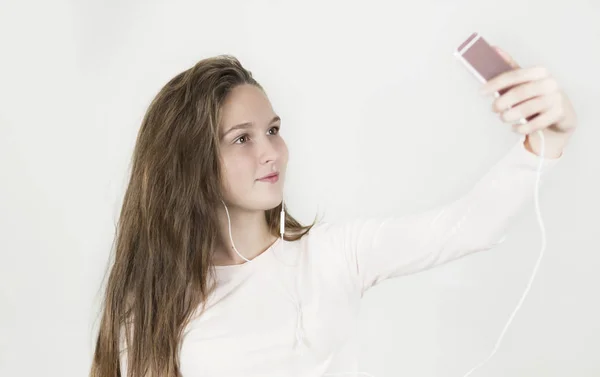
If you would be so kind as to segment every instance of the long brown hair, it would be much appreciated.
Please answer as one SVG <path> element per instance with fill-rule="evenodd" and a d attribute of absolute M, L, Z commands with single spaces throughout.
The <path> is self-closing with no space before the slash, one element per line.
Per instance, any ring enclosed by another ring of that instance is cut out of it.
<path fill-rule="evenodd" d="M 263 89 L 234 56 L 220 55 L 202 60 L 173 78 L 163 87 L 152 101 L 142 121 L 131 161 L 131 174 L 122 205 L 114 242 L 114 261 L 107 281 L 101 309 L 101 320 L 89 377 L 121 377 L 120 352 L 126 352 L 128 377 L 180 377 L 178 353 L 183 330 L 199 306 L 205 302 L 212 289 L 209 277 L 213 272 L 212 255 L 218 239 L 217 205 L 222 205 L 221 176 L 218 130 L 222 105 L 231 90 L 240 84 L 251 84 Z M 299 239 L 313 227 L 316 221 L 305 227 L 286 211 L 284 239 L 291 241 Z M 281 205 L 264 212 L 273 236 L 278 236 Z"/>

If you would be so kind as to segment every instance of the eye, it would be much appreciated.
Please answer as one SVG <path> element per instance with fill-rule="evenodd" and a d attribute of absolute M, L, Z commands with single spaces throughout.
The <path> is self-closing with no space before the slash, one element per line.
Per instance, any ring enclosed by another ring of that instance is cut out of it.
<path fill-rule="evenodd" d="M 247 140 L 248 136 L 249 135 L 245 134 L 237 138 L 234 143 L 239 144 L 244 144 Z"/>
<path fill-rule="evenodd" d="M 279 133 L 280 128 L 279 126 L 275 126 L 271 128 L 270 127 L 269 132 L 273 131 L 272 135 L 275 135 Z"/>

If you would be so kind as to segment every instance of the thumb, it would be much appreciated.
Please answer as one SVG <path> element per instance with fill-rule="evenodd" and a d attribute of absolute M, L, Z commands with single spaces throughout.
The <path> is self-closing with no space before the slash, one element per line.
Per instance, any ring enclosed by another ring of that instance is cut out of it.
<path fill-rule="evenodd" d="M 492 46 L 499 54 L 502 58 L 506 61 L 514 68 L 520 68 L 519 64 L 507 53 L 498 47 L 496 46 Z"/>

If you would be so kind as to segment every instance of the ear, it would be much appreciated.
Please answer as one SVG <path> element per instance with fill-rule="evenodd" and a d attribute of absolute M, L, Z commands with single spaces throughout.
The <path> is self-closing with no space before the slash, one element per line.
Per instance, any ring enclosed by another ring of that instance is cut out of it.
<path fill-rule="evenodd" d="M 520 68 L 519 64 L 507 53 L 498 47 L 496 46 L 492 46 L 500 55 L 503 59 L 507 61 L 513 68 Z"/>

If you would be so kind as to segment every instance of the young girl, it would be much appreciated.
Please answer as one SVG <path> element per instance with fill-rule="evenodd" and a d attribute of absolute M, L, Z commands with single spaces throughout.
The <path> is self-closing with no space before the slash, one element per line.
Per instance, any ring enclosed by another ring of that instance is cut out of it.
<path fill-rule="evenodd" d="M 235 57 L 225 55 L 205 59 L 173 78 L 154 98 L 142 123 L 133 155 L 132 170 L 119 219 L 114 260 L 107 284 L 99 332 L 90 377 L 183 377 L 324 376 L 356 320 L 363 292 L 385 279 L 415 273 L 499 244 L 513 218 L 532 198 L 539 163 L 543 160 L 543 174 L 556 165 L 575 126 L 575 116 L 570 102 L 544 67 L 521 68 L 512 63 L 515 69 L 488 82 L 484 87 L 490 93 L 513 86 L 511 90 L 494 101 L 494 109 L 507 124 L 514 124 L 522 117 L 538 116 L 516 130 L 523 136 L 464 196 L 446 205 L 417 214 L 385 219 L 363 219 L 333 224 L 315 222 L 304 227 L 285 210 L 283 199 L 288 150 L 279 132 L 282 122 L 260 85 Z M 539 157 L 541 140 L 536 131 L 544 130 L 545 154 Z M 348 368 L 355 368 L 354 360 L 348 360 Z"/>

